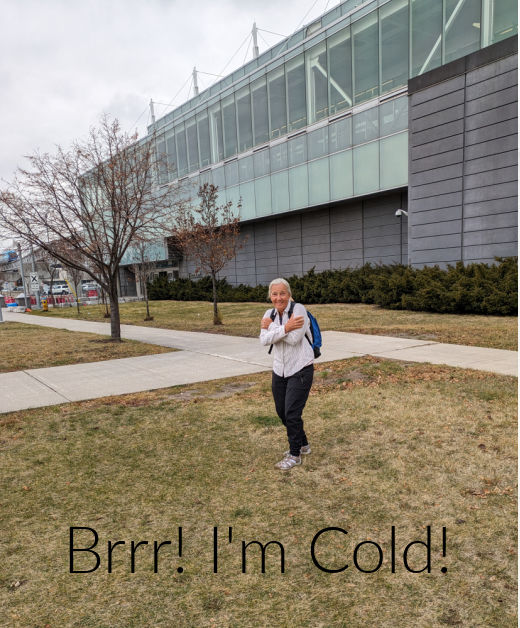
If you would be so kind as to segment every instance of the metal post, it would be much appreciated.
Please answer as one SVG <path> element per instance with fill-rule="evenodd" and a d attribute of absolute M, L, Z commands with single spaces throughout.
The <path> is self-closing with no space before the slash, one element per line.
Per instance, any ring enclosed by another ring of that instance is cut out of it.
<path fill-rule="evenodd" d="M 154 125 L 156 120 L 155 117 L 154 108 L 154 104 L 152 99 L 150 99 L 150 103 L 149 103 L 152 122 Z"/>
<path fill-rule="evenodd" d="M 19 241 L 17 244 L 19 261 L 20 269 L 20 271 L 22 279 L 24 291 L 24 295 L 26 306 L 27 308 L 27 295 L 28 295 L 25 278 L 23 268 L 22 254 L 21 245 Z"/>
<path fill-rule="evenodd" d="M 256 58 L 255 59 L 259 57 L 259 49 L 257 39 L 257 29 L 256 22 L 254 22 L 252 30 L 253 44 L 253 58 Z"/>
<path fill-rule="evenodd" d="M 194 95 L 197 96 L 199 95 L 199 90 L 197 78 L 197 71 L 195 66 L 193 69 L 193 79 Z"/>
<path fill-rule="evenodd" d="M 35 257 L 34 250 L 32 244 L 30 245 L 31 255 L 32 270 L 35 274 L 37 273 Z M 38 285 L 38 289 L 36 292 L 37 308 L 41 310 L 41 300 L 39 287 Z"/>

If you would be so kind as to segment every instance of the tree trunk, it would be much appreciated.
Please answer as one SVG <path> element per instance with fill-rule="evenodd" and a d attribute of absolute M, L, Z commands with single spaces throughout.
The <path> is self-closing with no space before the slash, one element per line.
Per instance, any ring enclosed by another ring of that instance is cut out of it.
<path fill-rule="evenodd" d="M 211 274 L 212 279 L 213 297 L 213 321 L 214 325 L 218 325 L 222 324 L 222 323 L 218 309 L 217 300 L 216 274 L 213 271 Z"/>
<path fill-rule="evenodd" d="M 146 306 L 146 316 L 145 321 L 150 321 L 154 318 L 150 316 L 149 303 L 147 287 L 147 282 L 145 277 L 143 284 L 143 290 Z"/>
<path fill-rule="evenodd" d="M 120 318 L 117 287 L 117 283 L 115 279 L 114 279 L 110 288 L 109 296 L 110 302 L 111 337 L 112 341 L 117 342 L 121 342 Z"/>

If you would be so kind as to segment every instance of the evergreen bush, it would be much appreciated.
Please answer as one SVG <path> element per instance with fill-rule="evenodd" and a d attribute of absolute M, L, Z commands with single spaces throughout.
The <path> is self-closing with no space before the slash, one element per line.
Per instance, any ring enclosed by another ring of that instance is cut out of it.
<path fill-rule="evenodd" d="M 366 264 L 358 268 L 317 272 L 313 268 L 304 275 L 288 277 L 295 301 L 307 304 L 326 303 L 362 303 L 375 304 L 388 309 L 405 309 L 430 312 L 499 315 L 517 315 L 517 258 L 496 258 L 496 263 L 491 265 L 479 263 L 464 265 L 461 261 L 443 270 L 438 266 L 417 269 L 399 264 L 385 265 Z M 212 301 L 212 285 L 209 276 L 196 281 L 189 279 L 177 279 L 170 282 L 162 275 L 149 284 L 149 296 L 151 300 L 177 300 Z M 218 298 L 220 302 L 267 302 L 268 285 L 260 285 L 253 287 L 244 285 L 232 286 L 224 278 L 217 283 Z"/>

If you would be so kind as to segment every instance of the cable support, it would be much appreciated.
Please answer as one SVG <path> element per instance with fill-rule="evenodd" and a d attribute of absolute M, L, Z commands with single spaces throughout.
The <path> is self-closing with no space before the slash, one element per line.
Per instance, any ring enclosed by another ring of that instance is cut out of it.
<path fill-rule="evenodd" d="M 224 75 L 223 74 L 226 69 L 230 64 L 241 49 L 251 36 L 251 33 L 248 33 L 247 37 L 244 40 L 223 69 L 221 70 L 220 74 Z"/>
<path fill-rule="evenodd" d="M 288 36 L 277 33 L 264 29 L 257 28 L 257 31 L 262 31 L 267 33 L 272 34 L 276 36 L 284 37 L 284 38 Z"/>

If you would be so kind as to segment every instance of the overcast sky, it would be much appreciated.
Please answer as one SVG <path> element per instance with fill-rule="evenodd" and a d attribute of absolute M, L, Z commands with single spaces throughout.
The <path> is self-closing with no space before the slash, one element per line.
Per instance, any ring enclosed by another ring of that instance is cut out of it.
<path fill-rule="evenodd" d="M 159 103 L 170 103 L 191 74 L 193 67 L 209 73 L 219 74 L 249 34 L 254 20 L 259 28 L 287 35 L 299 28 L 306 14 L 305 23 L 338 4 L 338 0 L 216 0 L 0 0 L 0 139 L 0 178 L 10 180 L 17 166 L 24 163 L 23 156 L 38 150 L 52 153 L 56 144 L 67 145 L 85 135 L 91 125 L 95 125 L 104 112 L 118 118 L 126 130 L 137 130 L 143 136 L 149 117 L 148 105 L 150 98 Z M 281 38 L 262 32 L 259 41 L 260 52 L 277 43 Z M 246 53 L 245 45 L 223 73 L 227 74 L 243 64 Z M 189 81 L 174 102 L 177 106 L 188 99 Z M 216 79 L 200 75 L 200 88 L 207 87 Z M 172 110 L 156 104 L 156 117 Z M 252 58 L 251 46 L 246 60 Z"/>

